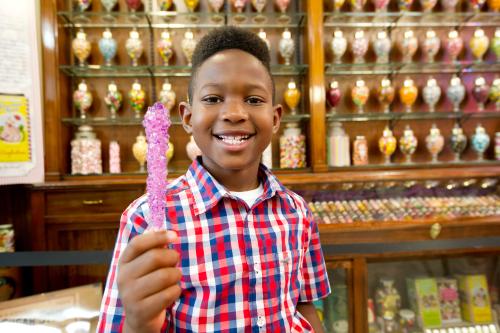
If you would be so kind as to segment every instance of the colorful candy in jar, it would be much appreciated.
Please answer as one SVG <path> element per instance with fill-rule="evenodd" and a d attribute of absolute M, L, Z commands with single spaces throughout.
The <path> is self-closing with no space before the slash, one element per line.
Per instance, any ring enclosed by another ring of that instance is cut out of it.
<path fill-rule="evenodd" d="M 80 66 L 84 66 L 86 61 L 90 54 L 91 50 L 91 45 L 89 41 L 88 41 L 86 37 L 87 37 L 86 33 L 81 29 L 77 33 L 75 38 L 73 39 L 72 44 L 72 49 L 74 54 L 78 60 Z"/>
<path fill-rule="evenodd" d="M 435 110 L 435 106 L 438 102 L 441 96 L 441 89 L 436 80 L 432 77 L 430 77 L 427 81 L 426 85 L 423 89 L 422 94 L 424 102 L 429 106 L 429 112 L 434 112 Z"/>
<path fill-rule="evenodd" d="M 485 78 L 480 76 L 475 79 L 474 84 L 472 91 L 472 95 L 478 105 L 478 111 L 484 111 L 485 103 L 487 102 L 490 89 L 489 85 L 487 84 Z"/>
<path fill-rule="evenodd" d="M 437 37 L 436 32 L 433 30 L 429 30 L 426 32 L 426 36 L 422 43 L 422 50 L 425 55 L 427 62 L 431 63 L 434 62 L 435 57 L 439 51 L 441 43 L 439 37 Z"/>
<path fill-rule="evenodd" d="M 406 163 L 412 163 L 411 159 L 418 145 L 418 141 L 409 125 L 406 125 L 405 129 L 402 136 L 399 141 L 399 147 L 401 152 L 405 155 L 406 159 Z"/>
<path fill-rule="evenodd" d="M 457 30 L 453 30 L 448 33 L 448 37 L 445 44 L 445 48 L 447 52 L 449 55 L 451 61 L 455 62 L 463 49 L 464 43 Z"/>
<path fill-rule="evenodd" d="M 242 13 L 244 11 L 247 1 L 248 0 L 231 0 L 231 2 L 233 6 L 236 10 L 237 13 Z"/>
<path fill-rule="evenodd" d="M 389 61 L 389 56 L 391 48 L 392 43 L 386 31 L 382 30 L 377 33 L 376 37 L 373 41 L 373 49 L 376 56 L 376 62 L 379 63 L 388 63 Z"/>
<path fill-rule="evenodd" d="M 373 0 L 373 2 L 375 9 L 376 12 L 387 12 L 387 9 L 390 2 L 390 0 Z"/>
<path fill-rule="evenodd" d="M 103 33 L 101 38 L 98 43 L 99 49 L 105 61 L 105 65 L 107 66 L 111 66 L 112 64 L 111 60 L 115 57 L 117 49 L 117 43 L 115 39 L 114 39 L 110 30 L 106 29 Z"/>
<path fill-rule="evenodd" d="M 413 0 L 398 0 L 398 5 L 399 11 L 403 12 L 410 11 L 413 3 Z"/>
<path fill-rule="evenodd" d="M 368 144 L 366 139 L 365 136 L 356 136 L 356 138 L 354 142 L 353 143 L 353 164 L 356 165 L 367 165 L 369 160 L 368 149 Z"/>
<path fill-rule="evenodd" d="M 435 125 L 437 124 L 432 124 L 429 134 L 426 138 L 426 147 L 432 157 L 432 163 L 436 163 L 438 160 L 437 158 L 439 154 L 442 150 L 444 146 L 444 138 L 441 134 L 439 128 Z"/>
<path fill-rule="evenodd" d="M 91 126 L 84 125 L 79 127 L 74 139 L 71 142 L 71 174 L 78 174 L 87 175 L 90 174 L 102 174 L 101 141 L 96 136 Z"/>
<path fill-rule="evenodd" d="M 385 79 L 382 79 L 380 84 L 377 90 L 377 98 L 378 102 L 382 105 L 384 111 L 382 112 L 386 113 L 390 112 L 390 106 L 394 99 L 395 95 L 395 89 L 392 85 L 391 80 L 387 78 L 383 78 Z"/>
<path fill-rule="evenodd" d="M 441 4 L 445 12 L 455 12 L 459 0 L 441 0 Z"/>
<path fill-rule="evenodd" d="M 182 41 L 181 42 L 181 46 L 183 53 L 187 60 L 188 64 L 188 66 L 192 66 L 192 57 L 197 43 L 195 39 L 194 40 L 194 35 L 192 31 L 191 30 L 187 30 L 184 35 L 184 37 Z"/>
<path fill-rule="evenodd" d="M 345 53 L 347 49 L 347 40 L 344 36 L 342 31 L 337 29 L 336 31 L 335 29 L 334 35 L 331 42 L 331 49 L 334 56 L 334 63 L 339 64 L 343 61 L 340 60 Z"/>
<path fill-rule="evenodd" d="M 107 12 L 111 12 L 118 2 L 118 0 L 101 0 L 101 3 L 103 7 L 104 7 Z"/>
<path fill-rule="evenodd" d="M 254 8 L 258 13 L 262 13 L 267 4 L 267 0 L 251 0 L 251 3 Z"/>
<path fill-rule="evenodd" d="M 500 28 L 497 28 L 495 31 L 494 37 L 491 42 L 491 48 L 495 54 L 497 63 L 499 60 L 500 62 Z"/>
<path fill-rule="evenodd" d="M 328 89 L 326 89 L 326 100 L 328 104 L 330 107 L 330 113 L 335 113 L 336 111 L 336 107 L 340 101 L 341 97 L 341 92 L 337 81 L 333 80 L 335 81 L 330 82 Z"/>
<path fill-rule="evenodd" d="M 471 6 L 472 11 L 476 12 L 476 13 L 481 11 L 482 8 L 486 2 L 486 0 L 470 0 L 468 1 L 470 8 Z"/>
<path fill-rule="evenodd" d="M 455 155 L 455 161 L 460 161 L 460 156 L 463 152 L 465 149 L 467 145 L 467 138 L 463 132 L 463 130 L 456 122 L 453 129 L 452 128 L 452 133 L 450 137 L 450 146 Z"/>
<path fill-rule="evenodd" d="M 369 88 L 366 86 L 365 81 L 360 79 L 356 81 L 355 86 L 352 88 L 351 93 L 351 97 L 353 102 L 358 108 L 358 113 L 363 113 L 364 111 L 364 106 L 368 100 L 369 96 Z"/>
<path fill-rule="evenodd" d="M 480 124 L 478 124 L 475 130 L 475 132 L 472 136 L 471 142 L 473 150 L 478 154 L 478 160 L 481 160 L 480 161 L 484 159 L 484 154 L 488 147 L 490 143 L 490 138 L 483 126 Z"/>
<path fill-rule="evenodd" d="M 400 48 L 403 56 L 402 61 L 407 63 L 412 61 L 412 59 L 418 48 L 418 39 L 414 36 L 414 32 L 412 30 L 408 30 L 406 31 L 405 31 L 402 39 L 400 43 Z"/>
<path fill-rule="evenodd" d="M 141 41 L 139 33 L 135 28 L 129 33 L 129 37 L 126 41 L 125 47 L 128 55 L 131 58 L 133 67 L 134 66 L 138 66 L 138 61 L 142 54 L 144 49 L 142 39 Z"/>
<path fill-rule="evenodd" d="M 106 96 L 104 97 L 104 101 L 107 107 L 110 112 L 110 117 L 111 119 L 115 119 L 118 111 L 119 111 L 122 105 L 122 101 L 123 99 L 122 95 L 119 91 L 115 83 L 111 82 L 108 86 L 108 90 Z"/>
<path fill-rule="evenodd" d="M 354 63 L 364 63 L 364 58 L 367 51 L 369 42 L 367 38 L 366 38 L 363 30 L 359 30 L 355 32 L 355 34 L 354 39 L 352 43 L 352 52 L 354 56 Z"/>
<path fill-rule="evenodd" d="M 420 0 L 420 3 L 423 10 L 426 13 L 432 12 L 432 11 L 436 5 L 438 0 Z"/>
<path fill-rule="evenodd" d="M 379 139 L 378 143 L 379 149 L 384 156 L 385 158 L 385 163 L 390 165 L 391 161 L 391 156 L 394 152 L 396 148 L 396 139 L 393 135 L 392 131 L 386 126 L 383 132 L 383 134 Z"/>
<path fill-rule="evenodd" d="M 126 0 L 126 4 L 129 10 L 132 12 L 138 11 L 141 8 L 142 4 L 142 0 Z"/>
<path fill-rule="evenodd" d="M 399 90 L 399 96 L 400 100 L 406 107 L 405 111 L 407 112 L 411 112 L 412 107 L 416 100 L 418 96 L 418 89 L 414 84 L 413 80 L 408 78 L 404 80 L 404 82 L 402 87 Z"/>
<path fill-rule="evenodd" d="M 190 13 L 194 13 L 199 3 L 199 0 L 184 0 L 186 7 Z M 243 8 L 246 2 L 247 1 L 242 0 L 238 0 L 243 3 Z"/>
<path fill-rule="evenodd" d="M 474 32 L 474 34 L 469 43 L 471 51 L 473 55 L 476 59 L 478 61 L 482 61 L 484 55 L 488 49 L 489 45 L 489 39 L 481 28 L 477 28 Z"/>
<path fill-rule="evenodd" d="M 92 3 L 92 0 L 74 0 L 75 5 L 75 9 L 78 11 L 83 12 L 89 9 Z"/>
<path fill-rule="evenodd" d="M 280 168 L 301 168 L 306 167 L 305 152 L 305 136 L 301 132 L 301 130 L 296 122 L 292 122 L 287 124 L 283 134 L 280 138 Z"/>
<path fill-rule="evenodd" d="M 87 119 L 87 113 L 91 106 L 93 101 L 92 95 L 88 89 L 88 87 L 84 80 L 82 80 L 78 87 L 73 94 L 73 101 L 75 108 L 79 111 L 81 119 Z"/>
<path fill-rule="evenodd" d="M 160 11 L 169 11 L 172 6 L 173 2 L 173 0 L 158 0 L 158 7 Z"/>
<path fill-rule="evenodd" d="M 162 90 L 160 92 L 159 97 L 159 101 L 163 104 L 165 108 L 168 112 L 172 111 L 176 103 L 176 94 L 172 89 L 172 85 L 168 81 L 166 79 L 162 86 Z"/>
<path fill-rule="evenodd" d="M 290 0 L 275 0 L 275 3 L 278 8 L 282 14 L 285 14 L 290 3 Z"/>
<path fill-rule="evenodd" d="M 142 88 L 141 84 L 136 80 L 133 84 L 131 89 L 129 92 L 129 97 L 132 109 L 134 110 L 134 117 L 137 118 L 141 118 L 141 111 L 143 110 L 145 103 L 145 92 Z"/>
<path fill-rule="evenodd" d="M 168 31 L 164 31 L 161 33 L 161 37 L 157 43 L 156 47 L 158 52 L 160 55 L 164 63 L 164 66 L 169 66 L 169 62 L 173 55 L 173 46 L 170 34 Z"/>
<path fill-rule="evenodd" d="M 285 65 L 288 65 L 287 66 L 291 64 L 291 58 L 292 58 L 295 51 L 295 43 L 293 39 L 292 40 L 291 32 L 287 29 L 285 29 L 279 42 L 279 51 L 281 56 L 285 61 Z"/>
<path fill-rule="evenodd" d="M 489 6 L 490 11 L 497 12 L 499 11 L 500 7 L 500 0 L 487 0 L 488 8 Z"/>
<path fill-rule="evenodd" d="M 496 77 L 498 78 L 495 78 L 490 89 L 489 96 L 489 100 L 493 103 L 495 103 L 495 107 L 496 111 L 500 110 L 500 78 Z"/>
<path fill-rule="evenodd" d="M 290 110 L 291 115 L 295 115 L 297 112 L 297 107 L 300 101 L 301 94 L 299 89 L 298 89 L 294 80 L 292 79 L 288 84 L 283 96 L 285 103 L 288 107 Z"/>
<path fill-rule="evenodd" d="M 465 97 L 466 90 L 464 85 L 463 85 L 461 80 L 458 76 L 454 75 L 450 80 L 450 84 L 447 89 L 446 93 L 447 97 L 449 100 L 453 105 L 453 111 L 455 112 L 459 112 L 460 110 L 460 105 L 464 99 Z"/>

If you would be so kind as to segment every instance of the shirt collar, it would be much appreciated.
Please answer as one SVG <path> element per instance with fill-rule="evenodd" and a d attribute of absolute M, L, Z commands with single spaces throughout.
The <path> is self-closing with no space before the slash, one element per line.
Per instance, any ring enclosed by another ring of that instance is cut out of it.
<path fill-rule="evenodd" d="M 194 200 L 194 213 L 197 215 L 204 213 L 213 207 L 224 197 L 230 195 L 228 190 L 221 184 L 206 170 L 202 164 L 200 155 L 193 161 L 186 174 L 186 179 L 190 187 Z M 272 173 L 269 169 L 260 163 L 258 176 L 263 185 L 263 194 L 259 197 L 258 201 L 263 201 L 272 197 L 276 194 L 283 195 L 285 194 L 286 189 L 276 177 Z"/>

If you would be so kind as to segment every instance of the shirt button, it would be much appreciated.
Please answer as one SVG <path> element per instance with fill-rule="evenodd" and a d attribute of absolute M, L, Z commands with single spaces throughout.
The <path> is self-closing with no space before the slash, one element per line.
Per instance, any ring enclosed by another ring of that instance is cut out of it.
<path fill-rule="evenodd" d="M 264 317 L 259 315 L 257 320 L 257 324 L 259 327 L 263 327 L 265 325 L 265 321 Z"/>

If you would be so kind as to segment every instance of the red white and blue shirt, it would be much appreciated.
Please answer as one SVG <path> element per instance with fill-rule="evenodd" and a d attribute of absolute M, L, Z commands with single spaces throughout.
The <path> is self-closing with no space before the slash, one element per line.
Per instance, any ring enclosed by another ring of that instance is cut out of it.
<path fill-rule="evenodd" d="M 179 238 L 174 247 L 180 254 L 179 267 L 182 271 L 181 287 L 182 293 L 179 300 L 166 310 L 166 320 L 162 332 L 313 332 L 312 327 L 296 309 L 298 302 L 311 302 L 325 297 L 331 292 L 320 242 L 318 228 L 305 200 L 293 192 L 285 188 L 265 166 L 261 165 L 259 171 L 259 180 L 263 186 L 263 192 L 251 207 L 233 195 L 212 177 L 199 160 L 195 160 L 185 175 L 170 183 L 166 192 L 166 228 L 177 232 Z M 119 232 L 101 307 L 101 314 L 97 332 L 122 332 L 125 315 L 118 291 L 116 278 L 119 257 L 133 237 L 144 232 L 148 225 L 149 216 L 146 194 L 132 203 L 122 215 Z"/>

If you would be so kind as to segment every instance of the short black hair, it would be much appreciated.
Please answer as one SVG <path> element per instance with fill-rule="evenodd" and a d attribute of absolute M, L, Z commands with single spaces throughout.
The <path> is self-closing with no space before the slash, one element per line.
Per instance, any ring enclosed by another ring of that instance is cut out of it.
<path fill-rule="evenodd" d="M 252 55 L 260 61 L 266 69 L 271 79 L 273 102 L 275 89 L 274 82 L 270 67 L 270 55 L 269 50 L 265 42 L 256 34 L 248 30 L 232 26 L 224 26 L 213 30 L 208 33 L 198 42 L 193 54 L 192 59 L 191 78 L 188 87 L 188 102 L 192 104 L 194 82 L 195 82 L 198 69 L 205 61 L 213 55 L 224 50 L 233 49 L 239 49 Z"/>

